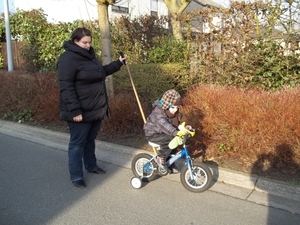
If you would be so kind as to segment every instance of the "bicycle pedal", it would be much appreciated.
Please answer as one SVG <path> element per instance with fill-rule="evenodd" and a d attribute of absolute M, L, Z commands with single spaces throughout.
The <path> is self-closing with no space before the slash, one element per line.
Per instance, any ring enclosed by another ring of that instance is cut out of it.
<path fill-rule="evenodd" d="M 164 176 L 168 174 L 169 173 L 170 173 L 169 169 L 167 167 L 163 166 L 160 165 L 158 168 L 158 173 L 162 176 Z"/>

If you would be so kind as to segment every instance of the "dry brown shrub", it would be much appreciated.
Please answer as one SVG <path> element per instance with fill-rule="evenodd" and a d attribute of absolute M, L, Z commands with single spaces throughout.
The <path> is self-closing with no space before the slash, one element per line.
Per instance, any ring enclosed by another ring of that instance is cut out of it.
<path fill-rule="evenodd" d="M 111 117 L 104 120 L 101 129 L 101 134 L 107 135 L 130 136 L 136 134 L 140 134 L 142 131 L 143 121 L 139 107 L 136 99 L 133 94 L 129 93 L 124 93 L 122 92 L 117 94 L 109 100 L 109 104 L 111 112 Z M 143 104 L 142 107 L 143 109 Z"/>
<path fill-rule="evenodd" d="M 272 161 L 272 167 L 277 168 L 285 166 L 286 172 L 300 173 L 299 166 L 295 171 L 295 166 L 300 164 L 300 134 L 299 129 L 300 119 L 299 115 L 300 105 L 300 88 L 289 89 L 273 92 L 269 92 L 255 89 L 247 90 L 234 87 L 227 87 L 212 85 L 199 85 L 189 90 L 184 100 L 186 104 L 184 110 L 197 126 L 203 143 L 207 147 L 206 158 L 212 158 L 221 164 L 225 161 L 234 161 L 242 167 L 250 169 L 253 165 L 258 166 L 257 162 L 262 159 Z M 197 142 L 194 147 L 197 149 Z"/>
<path fill-rule="evenodd" d="M 60 120 L 59 115 L 59 91 L 57 75 L 56 73 L 45 73 L 41 74 L 35 74 L 34 77 L 34 83 L 36 90 L 37 95 L 38 93 L 38 99 L 34 107 L 35 115 L 35 119 L 41 121 L 45 122 L 50 121 L 58 121 Z"/>
<path fill-rule="evenodd" d="M 1 101 L 0 106 L 2 114 L 9 111 L 13 111 L 17 113 L 25 109 L 31 109 L 36 101 L 38 97 L 38 95 L 35 90 L 34 83 L 34 78 L 30 75 L 25 74 L 21 72 L 9 72 L 1 71 L 0 74 L 1 83 L 0 84 L 0 93 Z"/>
<path fill-rule="evenodd" d="M 25 110 L 31 110 L 32 114 L 32 119 L 46 121 L 59 120 L 58 98 L 58 94 L 57 78 L 55 73 L 43 73 L 27 74 L 22 71 L 18 71 L 10 72 L 1 71 L 0 74 L 1 81 L 0 88 L 0 95 L 1 99 L 0 108 L 0 113 L 5 114 L 11 112 L 15 115 L 19 114 Z"/>

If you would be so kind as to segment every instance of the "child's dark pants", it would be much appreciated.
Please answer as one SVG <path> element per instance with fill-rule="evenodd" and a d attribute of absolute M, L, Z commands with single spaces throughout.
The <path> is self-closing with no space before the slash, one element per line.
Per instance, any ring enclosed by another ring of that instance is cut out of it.
<path fill-rule="evenodd" d="M 167 158 L 171 152 L 173 150 L 169 148 L 168 145 L 170 142 L 174 137 L 166 134 L 164 133 L 161 134 L 156 134 L 150 137 L 148 137 L 146 136 L 147 141 L 153 142 L 154 143 L 160 145 L 160 148 L 158 152 L 158 156 L 161 157 Z"/>

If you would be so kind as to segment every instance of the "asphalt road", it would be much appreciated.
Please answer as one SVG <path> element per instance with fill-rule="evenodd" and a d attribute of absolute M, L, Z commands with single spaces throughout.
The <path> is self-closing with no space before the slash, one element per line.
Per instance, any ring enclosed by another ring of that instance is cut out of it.
<path fill-rule="evenodd" d="M 86 189 L 79 189 L 73 186 L 69 180 L 67 165 L 67 152 L 50 144 L 52 142 L 46 140 L 44 144 L 18 138 L 17 135 L 7 135 L 0 132 L 0 225 L 30 225 L 51 224 L 59 225 L 70 224 L 74 225 L 79 224 L 93 225 L 98 224 L 112 225 L 121 224 L 170 224 L 174 225 L 195 224 L 226 224 L 235 225 L 250 224 L 270 225 L 283 224 L 293 225 L 299 224 L 300 215 L 283 210 L 232 197 L 209 190 L 200 194 L 188 192 L 180 183 L 171 179 L 161 178 L 144 185 L 141 189 L 133 189 L 129 181 L 133 176 L 131 169 L 113 164 L 98 161 L 99 165 L 108 172 L 104 175 L 85 173 Z"/>

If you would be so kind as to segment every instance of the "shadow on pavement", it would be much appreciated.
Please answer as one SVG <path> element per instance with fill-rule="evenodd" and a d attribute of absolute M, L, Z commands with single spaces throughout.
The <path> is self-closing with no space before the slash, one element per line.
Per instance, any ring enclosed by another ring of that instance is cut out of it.
<path fill-rule="evenodd" d="M 300 165 L 297 164 L 294 159 L 294 152 L 291 146 L 285 143 L 277 145 L 274 153 L 261 154 L 257 156 L 257 161 L 253 164 L 252 169 L 252 174 L 260 174 L 267 177 L 271 174 L 277 174 L 277 176 L 282 176 L 282 179 L 287 178 L 286 174 L 292 174 L 292 179 L 288 182 L 299 182 L 300 176 Z M 274 219 L 278 218 L 278 214 L 273 210 L 269 210 L 267 224 L 273 225 Z M 273 193 L 268 193 L 267 205 L 271 206 L 275 203 L 279 201 L 277 196 L 271 194 Z M 262 190 L 267 192 L 270 190 L 265 190 L 260 186 L 258 184 L 258 188 L 262 189 Z M 280 218 L 277 219 L 280 221 Z M 290 212 L 293 213 L 295 212 Z"/>
<path fill-rule="evenodd" d="M 95 174 L 84 171 L 84 178 L 88 188 L 82 189 L 77 188 L 70 182 L 68 168 L 68 158 L 66 150 L 56 149 L 32 142 L 1 134 L 0 137 L 0 197 L 1 201 L 0 208 L 1 213 L 0 220 L 0 224 L 47 224 L 59 217 L 62 212 L 68 212 L 70 208 L 78 206 L 85 201 L 84 199 L 101 186 L 117 171 L 109 171 L 104 175 Z M 102 166 L 101 162 L 97 161 L 98 165 L 108 171 L 105 162 Z M 93 202 L 87 205 L 85 210 L 93 207 Z"/>

